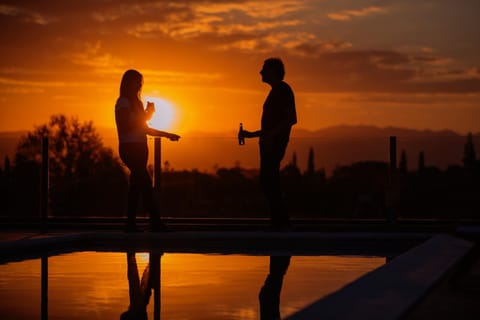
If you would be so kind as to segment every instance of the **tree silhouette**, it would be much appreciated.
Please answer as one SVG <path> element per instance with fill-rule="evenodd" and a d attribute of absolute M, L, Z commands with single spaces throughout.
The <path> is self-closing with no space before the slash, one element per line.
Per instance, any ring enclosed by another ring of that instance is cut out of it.
<path fill-rule="evenodd" d="M 296 152 L 293 152 L 291 162 L 284 167 L 281 171 L 284 176 L 291 177 L 295 177 L 295 179 L 299 179 L 301 177 L 301 173 L 299 167 L 298 169 L 297 161 L 297 157 Z"/>
<path fill-rule="evenodd" d="M 8 156 L 6 156 L 4 162 L 4 170 L 6 173 L 10 172 L 11 168 L 10 159 Z"/>
<path fill-rule="evenodd" d="M 293 165 L 291 166 L 297 167 L 297 157 L 296 152 L 293 152 L 291 164 Z"/>
<path fill-rule="evenodd" d="M 21 138 L 16 150 L 15 159 L 16 163 L 24 161 L 34 161 L 39 162 L 41 158 L 41 142 L 43 137 L 49 137 L 49 143 L 50 175 L 53 179 L 59 177 L 66 178 L 78 178 L 92 176 L 109 167 L 119 167 L 118 161 L 114 158 L 112 150 L 104 147 L 101 138 L 94 127 L 92 122 L 81 123 L 77 118 L 68 118 L 64 115 L 53 115 L 48 123 L 37 127 L 34 131 L 27 133 L 27 135 Z"/>
<path fill-rule="evenodd" d="M 100 136 L 94 127 L 92 121 L 81 123 L 76 117 L 68 118 L 64 115 L 53 115 L 47 124 L 40 125 L 20 139 L 15 155 L 15 166 L 18 175 L 28 180 L 34 172 L 37 180 L 41 159 L 42 137 L 49 137 L 49 174 L 51 190 L 51 209 L 54 214 L 70 214 L 74 213 L 78 215 L 88 214 L 87 212 L 81 213 L 82 210 L 90 210 L 97 215 L 100 208 L 105 209 L 106 202 L 113 197 L 119 197 L 113 193 L 122 185 L 126 185 L 124 172 L 120 162 L 114 155 L 112 149 L 104 147 Z M 38 185 L 31 188 L 38 189 Z M 28 184 L 23 179 L 23 184 Z"/>
<path fill-rule="evenodd" d="M 418 163 L 418 171 L 420 172 L 424 171 L 425 167 L 425 156 L 423 151 L 422 150 L 419 154 Z"/>
<path fill-rule="evenodd" d="M 405 172 L 406 174 L 408 169 L 407 164 L 407 160 L 406 151 L 404 150 L 402 150 L 401 155 L 401 157 L 399 165 L 399 171 L 404 174 Z"/>
<path fill-rule="evenodd" d="M 475 166 L 476 160 L 476 154 L 473 140 L 473 136 L 472 133 L 468 133 L 467 140 L 466 144 L 464 146 L 464 150 L 463 163 L 466 168 L 472 168 Z"/>
<path fill-rule="evenodd" d="M 314 151 L 312 147 L 310 147 L 309 151 L 307 167 L 307 174 L 310 175 L 314 175 L 315 171 L 314 158 Z"/>
<path fill-rule="evenodd" d="M 3 171 L 0 167 L 0 199 L 2 215 L 9 216 L 11 207 L 12 187 L 12 170 L 9 157 L 5 156 Z"/>

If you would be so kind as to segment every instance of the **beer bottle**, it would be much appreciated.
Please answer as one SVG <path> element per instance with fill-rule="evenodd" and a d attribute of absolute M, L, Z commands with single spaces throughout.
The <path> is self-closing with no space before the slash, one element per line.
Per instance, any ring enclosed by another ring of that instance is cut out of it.
<path fill-rule="evenodd" d="M 240 125 L 238 136 L 238 139 L 239 145 L 243 145 L 245 144 L 245 140 L 243 134 L 243 125 L 241 122 Z"/>

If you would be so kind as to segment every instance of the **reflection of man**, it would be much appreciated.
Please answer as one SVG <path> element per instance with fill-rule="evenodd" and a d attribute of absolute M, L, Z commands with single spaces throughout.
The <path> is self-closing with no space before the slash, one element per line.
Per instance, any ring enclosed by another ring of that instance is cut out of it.
<path fill-rule="evenodd" d="M 150 254 L 149 263 L 146 267 L 140 280 L 138 270 L 135 254 L 134 252 L 127 252 L 127 274 L 129 285 L 129 292 L 130 304 L 128 310 L 123 313 L 120 317 L 120 320 L 148 320 L 147 307 L 152 293 L 152 289 L 159 290 L 159 286 L 160 254 Z"/>
<path fill-rule="evenodd" d="M 289 216 L 282 199 L 282 194 L 280 186 L 280 164 L 285 152 L 289 139 L 291 128 L 297 122 L 294 95 L 292 90 L 288 84 L 283 81 L 285 72 L 283 62 L 277 58 L 270 58 L 265 61 L 261 71 L 262 81 L 270 85 L 271 89 L 264 103 L 261 121 L 261 130 L 252 132 L 245 130 L 239 132 L 239 137 L 252 138 L 259 137 L 260 153 L 260 180 L 262 189 L 266 196 L 270 207 L 271 217 L 271 225 L 274 230 L 284 230 L 290 227 Z"/>
<path fill-rule="evenodd" d="M 277 320 L 281 319 L 280 314 L 280 295 L 284 276 L 289 266 L 291 257 L 289 256 L 270 256 L 270 271 L 259 294 L 260 308 L 260 320 Z"/>

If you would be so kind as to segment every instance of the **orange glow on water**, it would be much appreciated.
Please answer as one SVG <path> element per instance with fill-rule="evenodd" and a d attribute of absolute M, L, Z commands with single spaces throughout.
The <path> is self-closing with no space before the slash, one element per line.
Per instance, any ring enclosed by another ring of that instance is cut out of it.
<path fill-rule="evenodd" d="M 269 271 L 269 256 L 182 254 L 166 253 L 161 256 L 161 318 L 193 318 L 200 313 L 209 319 L 259 319 L 258 294 Z M 128 309 L 129 301 L 129 284 L 127 278 L 127 253 L 111 253 L 81 252 L 48 258 L 49 282 L 49 316 L 56 318 L 63 318 L 67 315 L 77 314 L 77 319 L 86 319 L 93 311 L 99 319 L 118 319 L 120 314 Z M 386 259 L 379 257 L 303 256 L 293 256 L 284 279 L 281 295 L 281 313 L 285 316 L 338 289 L 362 275 L 384 264 Z M 16 318 L 24 309 L 25 300 L 36 301 L 27 318 L 39 318 L 40 302 L 40 264 L 38 260 L 29 261 L 0 265 L 0 299 L 2 307 L 0 311 L 2 318 Z M 136 253 L 138 274 L 140 279 L 148 263 L 149 253 Z M 149 319 L 153 319 L 154 300 L 152 296 L 147 307 Z"/>

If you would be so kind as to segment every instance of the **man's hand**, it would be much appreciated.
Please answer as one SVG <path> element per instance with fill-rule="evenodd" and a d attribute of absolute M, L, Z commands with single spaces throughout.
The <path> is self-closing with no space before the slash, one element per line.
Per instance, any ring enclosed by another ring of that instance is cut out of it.
<path fill-rule="evenodd" d="M 239 132 L 239 137 L 249 138 L 253 138 L 261 136 L 260 135 L 260 131 L 250 132 L 252 131 L 245 130 L 241 130 L 243 131 Z"/>

